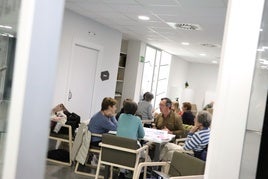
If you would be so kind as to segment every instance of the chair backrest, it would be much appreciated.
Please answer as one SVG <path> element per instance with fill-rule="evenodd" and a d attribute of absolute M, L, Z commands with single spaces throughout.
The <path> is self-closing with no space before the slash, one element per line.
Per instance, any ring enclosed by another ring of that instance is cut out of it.
<path fill-rule="evenodd" d="M 127 151 L 128 149 L 133 150 L 137 150 L 138 147 L 137 142 L 137 141 L 132 139 L 121 137 L 115 135 L 109 134 L 103 134 L 102 139 L 102 144 L 107 144 L 112 146 L 113 147 L 109 147 L 101 146 L 101 160 L 104 161 L 112 163 L 116 163 L 116 164 L 125 166 L 130 167 L 135 167 L 136 163 L 137 154 L 136 153 L 132 153 Z M 121 147 L 126 149 L 126 151 L 120 150 L 121 149 L 116 149 L 117 147 Z"/>
<path fill-rule="evenodd" d="M 191 112 L 192 112 L 195 117 L 197 113 L 197 105 L 195 104 L 191 104 Z"/>
<path fill-rule="evenodd" d="M 179 176 L 198 175 L 203 175 L 204 173 L 205 166 L 205 162 L 197 158 L 187 154 L 178 152 L 174 152 L 170 165 L 169 172 L 167 173 L 171 176 Z"/>

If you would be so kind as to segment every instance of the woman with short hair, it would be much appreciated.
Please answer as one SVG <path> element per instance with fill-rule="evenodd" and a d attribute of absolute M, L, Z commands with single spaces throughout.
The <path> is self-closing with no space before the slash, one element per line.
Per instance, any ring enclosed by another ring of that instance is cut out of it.
<path fill-rule="evenodd" d="M 183 146 L 184 150 L 193 150 L 195 155 L 195 157 L 205 160 L 206 156 L 203 156 L 207 154 L 206 153 L 209 141 L 210 133 L 210 128 L 211 120 L 212 118 L 210 113 L 206 111 L 200 111 L 195 119 L 195 121 L 194 125 L 191 129 L 187 136 L 184 147 Z"/>

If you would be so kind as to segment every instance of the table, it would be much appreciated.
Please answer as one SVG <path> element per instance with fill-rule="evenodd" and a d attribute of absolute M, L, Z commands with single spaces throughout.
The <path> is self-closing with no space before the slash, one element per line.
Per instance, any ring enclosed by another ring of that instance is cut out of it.
<path fill-rule="evenodd" d="M 175 135 L 172 134 L 168 134 L 168 132 L 163 130 L 160 130 L 152 128 L 145 128 L 144 127 L 145 135 L 142 140 L 148 141 L 153 143 L 155 144 L 154 157 L 152 160 L 155 161 L 159 161 L 159 158 L 162 146 L 164 145 L 175 138 Z"/>

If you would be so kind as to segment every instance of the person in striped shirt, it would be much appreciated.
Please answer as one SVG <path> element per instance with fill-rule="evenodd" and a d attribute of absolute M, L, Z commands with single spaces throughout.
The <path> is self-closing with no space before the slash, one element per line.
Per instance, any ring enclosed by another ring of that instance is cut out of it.
<path fill-rule="evenodd" d="M 184 147 L 182 148 L 185 150 L 193 150 L 195 155 L 195 157 L 205 160 L 206 158 L 206 153 L 209 141 L 210 131 L 211 118 L 212 118 L 210 113 L 206 111 L 200 111 L 197 115 L 194 121 L 194 125 L 191 129 L 187 136 Z"/>

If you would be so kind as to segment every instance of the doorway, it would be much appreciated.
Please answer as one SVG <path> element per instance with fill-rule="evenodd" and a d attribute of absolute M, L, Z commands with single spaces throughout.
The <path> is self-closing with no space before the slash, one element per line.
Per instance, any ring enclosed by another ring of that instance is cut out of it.
<path fill-rule="evenodd" d="M 68 87 L 68 95 L 66 103 L 68 110 L 77 114 L 81 117 L 81 121 L 88 120 L 90 112 L 92 105 L 94 90 L 97 63 L 99 56 L 100 50 L 96 48 L 92 48 L 92 46 L 88 44 L 74 43 L 72 56 L 70 68 L 70 73 Z"/>

